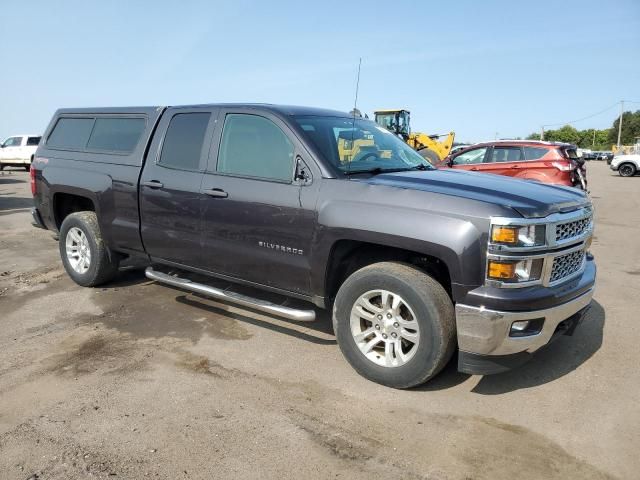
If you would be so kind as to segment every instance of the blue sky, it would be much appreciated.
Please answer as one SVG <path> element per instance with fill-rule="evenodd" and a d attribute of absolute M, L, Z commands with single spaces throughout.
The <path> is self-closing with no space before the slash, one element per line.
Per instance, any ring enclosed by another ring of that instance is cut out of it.
<path fill-rule="evenodd" d="M 218 1 L 4 1 L 0 23 L 0 138 L 16 133 L 42 132 L 57 107 L 164 105 L 235 101 L 264 102 L 328 107 L 348 111 L 353 105 L 358 57 L 362 57 L 359 109 L 370 114 L 377 108 L 405 107 L 411 110 L 413 129 L 435 134 L 454 129 L 461 141 L 523 136 L 547 124 L 569 121 L 595 113 L 622 99 L 640 101 L 640 1 L 454 1 L 444 2 L 410 1 Z M 620 107 L 615 107 L 592 119 L 574 124 L 579 128 L 610 126 Z M 640 102 L 628 107 L 640 110 Z"/>

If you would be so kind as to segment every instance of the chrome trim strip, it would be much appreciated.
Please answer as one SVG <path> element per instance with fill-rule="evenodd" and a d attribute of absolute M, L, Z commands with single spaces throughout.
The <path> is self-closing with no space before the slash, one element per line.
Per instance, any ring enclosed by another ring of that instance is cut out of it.
<path fill-rule="evenodd" d="M 315 310 L 301 310 L 274 304 L 266 301 L 250 297 L 240 294 L 223 290 L 203 284 L 194 282 L 187 279 L 165 274 L 154 270 L 150 267 L 146 267 L 145 274 L 147 278 L 179 288 L 202 294 L 216 299 L 237 304 L 242 306 L 251 308 L 263 312 L 297 321 L 315 321 Z"/>
<path fill-rule="evenodd" d="M 458 344 L 461 351 L 486 355 L 506 355 L 525 351 L 532 352 L 544 346 L 549 342 L 559 323 L 567 319 L 589 305 L 594 294 L 595 286 L 585 293 L 567 302 L 548 309 L 522 312 L 509 312 L 497 311 L 460 304 L 455 305 Z M 509 337 L 512 322 L 535 319 L 544 317 L 544 323 L 541 332 L 534 335 L 522 337 Z"/>

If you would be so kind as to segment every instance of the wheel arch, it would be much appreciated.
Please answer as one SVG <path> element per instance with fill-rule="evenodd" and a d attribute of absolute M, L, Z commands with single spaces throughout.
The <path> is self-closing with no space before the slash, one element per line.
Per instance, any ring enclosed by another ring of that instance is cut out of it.
<path fill-rule="evenodd" d="M 441 284 L 452 298 L 452 287 L 451 276 L 448 265 L 438 256 L 385 244 L 348 239 L 340 239 L 333 243 L 327 262 L 324 280 L 324 287 L 325 297 L 330 301 L 334 298 L 340 286 L 354 272 L 364 267 L 375 263 L 395 261 L 410 264 L 428 274 Z"/>
<path fill-rule="evenodd" d="M 96 212 L 96 203 L 92 196 L 86 192 L 72 191 L 72 192 L 61 190 L 52 194 L 52 210 L 54 222 L 58 232 L 65 218 L 72 213 L 83 211 L 91 211 Z"/>

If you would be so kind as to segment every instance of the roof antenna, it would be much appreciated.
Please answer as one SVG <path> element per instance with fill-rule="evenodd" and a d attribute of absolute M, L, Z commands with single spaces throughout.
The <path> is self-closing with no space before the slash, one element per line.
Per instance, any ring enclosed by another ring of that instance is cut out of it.
<path fill-rule="evenodd" d="M 359 89 L 359 84 L 361 68 L 362 59 L 360 56 L 358 66 L 356 87 L 355 94 L 354 105 L 352 113 L 352 122 L 351 143 L 351 147 L 352 153 L 354 148 L 354 137 L 355 127 L 356 115 L 358 111 L 357 109 L 357 105 Z M 349 174 L 351 161 L 353 160 L 353 152 L 349 159 L 347 166 L 347 175 Z"/>

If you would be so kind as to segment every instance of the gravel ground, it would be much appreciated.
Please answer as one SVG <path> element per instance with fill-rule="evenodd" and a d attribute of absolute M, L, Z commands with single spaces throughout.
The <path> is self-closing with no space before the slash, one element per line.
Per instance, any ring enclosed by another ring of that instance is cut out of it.
<path fill-rule="evenodd" d="M 640 178 L 620 178 L 600 162 L 589 162 L 589 173 L 597 220 L 593 249 L 599 265 L 598 287 L 589 317 L 573 337 L 563 337 L 519 370 L 487 377 L 458 374 L 453 361 L 436 379 L 418 390 L 396 391 L 361 379 L 342 359 L 325 313 L 313 324 L 299 325 L 215 302 L 147 281 L 139 270 L 122 272 L 117 282 L 98 289 L 79 288 L 64 274 L 51 233 L 32 228 L 29 222 L 30 193 L 27 174 L 16 170 L 0 172 L 0 479 L 146 478 L 188 479 L 235 478 L 363 478 L 440 479 L 639 478 L 640 375 L 637 365 L 640 329 L 636 328 L 640 285 Z"/>

